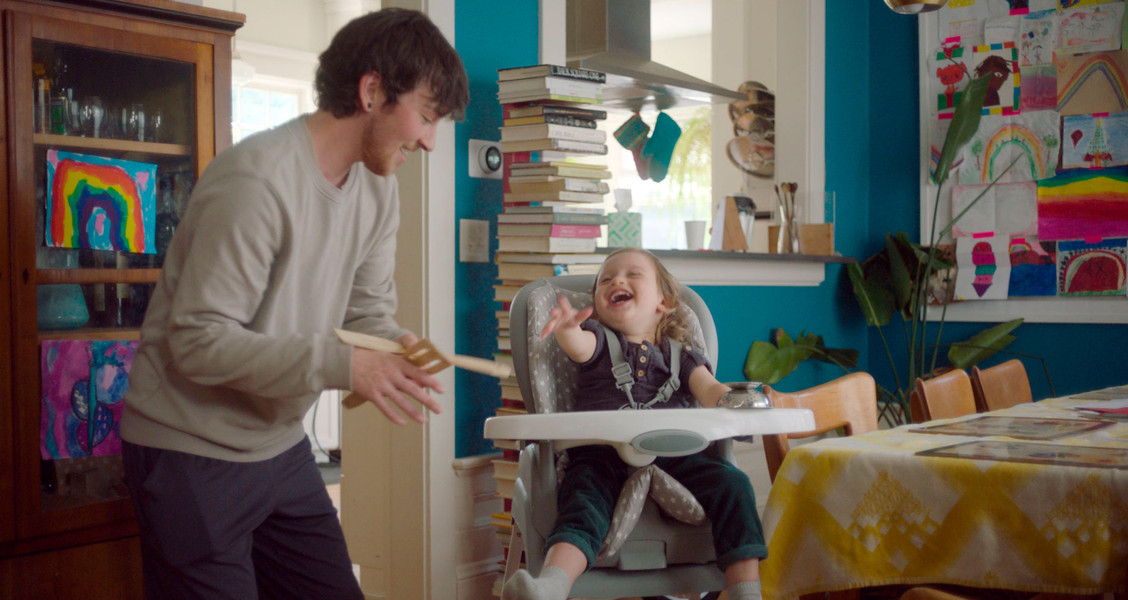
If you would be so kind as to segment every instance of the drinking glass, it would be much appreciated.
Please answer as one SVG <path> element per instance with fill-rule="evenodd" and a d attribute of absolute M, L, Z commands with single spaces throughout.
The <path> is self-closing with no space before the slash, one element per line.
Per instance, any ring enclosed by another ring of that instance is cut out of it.
<path fill-rule="evenodd" d="M 84 136 L 93 137 L 101 137 L 101 133 L 103 122 L 105 115 L 105 107 L 101 98 L 97 96 L 89 96 L 83 99 L 80 112 L 80 119 L 82 131 Z"/>
<path fill-rule="evenodd" d="M 148 141 L 157 142 L 165 142 L 166 134 L 165 129 L 166 125 L 161 111 L 158 109 L 150 112 L 148 127 L 147 126 Z"/>
<path fill-rule="evenodd" d="M 127 133 L 126 137 L 140 141 L 145 141 L 146 137 L 146 116 L 144 106 L 139 103 L 134 103 L 129 106 L 127 110 Z"/>

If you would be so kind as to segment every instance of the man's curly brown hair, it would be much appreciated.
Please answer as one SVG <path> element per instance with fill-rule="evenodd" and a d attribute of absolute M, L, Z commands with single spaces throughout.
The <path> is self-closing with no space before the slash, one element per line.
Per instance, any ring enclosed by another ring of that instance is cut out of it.
<path fill-rule="evenodd" d="M 395 106 L 401 94 L 409 93 L 423 82 L 430 87 L 441 116 L 448 116 L 457 121 L 462 120 L 469 97 L 467 76 L 460 57 L 436 26 L 421 12 L 399 8 L 386 8 L 359 17 L 349 22 L 336 33 L 327 49 L 320 55 L 315 81 L 318 108 L 340 118 L 351 116 L 359 111 L 358 85 L 363 76 L 374 72 L 380 75 L 387 106 Z"/>

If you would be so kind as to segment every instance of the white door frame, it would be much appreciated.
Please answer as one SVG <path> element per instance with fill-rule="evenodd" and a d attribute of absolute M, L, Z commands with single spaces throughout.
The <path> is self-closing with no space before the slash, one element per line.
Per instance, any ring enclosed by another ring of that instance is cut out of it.
<path fill-rule="evenodd" d="M 360 565 L 362 586 L 367 598 L 396 598 L 447 599 L 456 597 L 455 569 L 460 553 L 456 533 L 466 526 L 459 522 L 472 499 L 461 497 L 453 463 L 455 455 L 455 389 L 453 368 L 437 374 L 447 393 L 437 396 L 443 413 L 431 417 L 426 425 L 392 426 L 373 406 L 362 406 L 344 415 L 342 458 L 342 518 L 353 562 Z M 433 341 L 438 348 L 455 348 L 454 276 L 455 272 L 455 151 L 455 126 L 448 120 L 439 125 L 434 152 L 410 155 L 408 162 L 397 169 L 401 203 L 396 262 L 396 280 L 399 302 L 397 318 L 402 325 Z M 454 40 L 454 0 L 385 0 L 382 6 L 397 6 L 425 11 L 450 40 Z"/>

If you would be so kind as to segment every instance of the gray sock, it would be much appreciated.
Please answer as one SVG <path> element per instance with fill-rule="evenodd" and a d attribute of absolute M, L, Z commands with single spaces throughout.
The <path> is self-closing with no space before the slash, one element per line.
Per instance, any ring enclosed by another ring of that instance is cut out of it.
<path fill-rule="evenodd" d="M 543 569 L 540 576 L 535 578 L 525 569 L 518 570 L 503 586 L 503 597 L 507 600 L 566 600 L 571 584 L 569 577 L 563 570 L 557 567 L 550 566 Z"/>
<path fill-rule="evenodd" d="M 726 590 L 729 600 L 761 600 L 761 586 L 760 581 L 748 581 L 739 583 L 729 586 Z"/>

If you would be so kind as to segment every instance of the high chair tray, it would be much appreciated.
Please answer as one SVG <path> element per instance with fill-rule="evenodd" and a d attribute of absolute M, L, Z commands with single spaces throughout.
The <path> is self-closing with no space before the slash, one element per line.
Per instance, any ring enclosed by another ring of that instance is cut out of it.
<path fill-rule="evenodd" d="M 555 440 L 557 450 L 583 445 L 602 444 L 614 446 L 625 461 L 636 466 L 648 464 L 656 456 L 678 456 L 698 452 L 711 441 L 753 435 L 790 433 L 816 429 L 813 413 L 807 409 L 758 409 L 688 408 L 678 409 L 601 411 L 584 411 L 491 417 L 485 421 L 484 437 L 488 439 L 519 440 Z"/>

